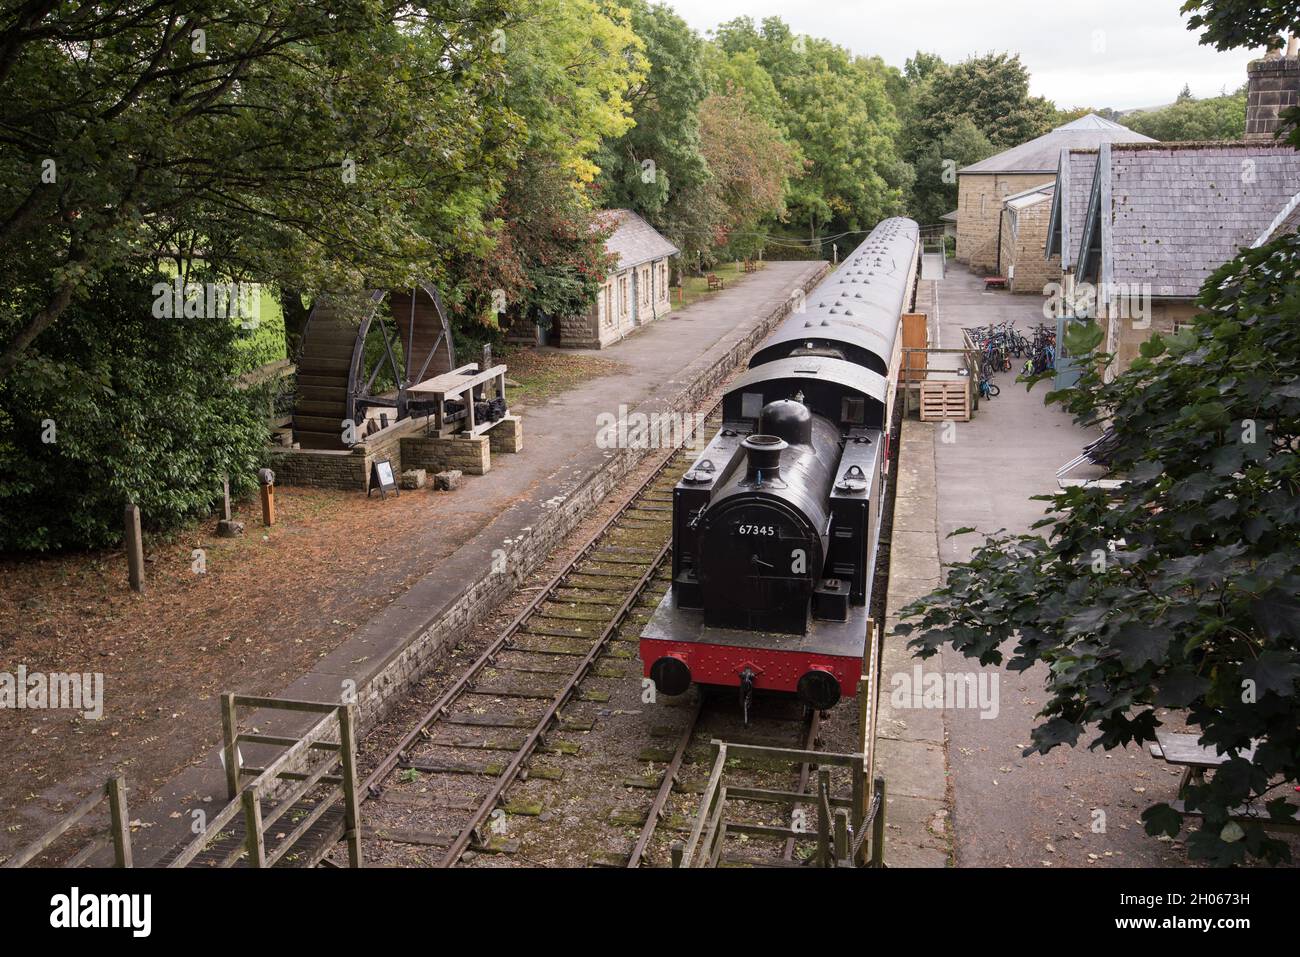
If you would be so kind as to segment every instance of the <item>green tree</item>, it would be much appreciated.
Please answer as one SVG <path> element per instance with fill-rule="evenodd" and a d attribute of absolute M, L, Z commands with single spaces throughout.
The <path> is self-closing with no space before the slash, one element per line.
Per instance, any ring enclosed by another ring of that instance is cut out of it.
<path fill-rule="evenodd" d="M 1138 132 L 1163 142 L 1206 140 L 1237 140 L 1243 136 L 1246 120 L 1246 92 L 1244 87 L 1235 94 L 1198 100 L 1181 101 L 1161 109 L 1128 114 L 1124 118 L 1125 125 Z"/>
<path fill-rule="evenodd" d="M 910 83 L 905 103 L 900 147 L 903 157 L 916 171 L 909 201 L 910 213 L 924 223 L 936 223 L 940 215 L 956 207 L 957 187 L 954 171 L 964 166 L 1045 133 L 1059 123 L 1057 111 L 1049 101 L 1029 95 L 1029 74 L 1017 56 L 989 54 L 949 65 L 936 56 L 918 51 L 903 70 Z"/>
<path fill-rule="evenodd" d="M 25 358 L 22 374 L 0 379 L 0 540 L 0 551 L 109 546 L 121 540 L 123 504 L 138 503 L 147 528 L 165 529 L 208 511 L 220 496 L 222 477 L 230 476 L 234 493 L 251 489 L 265 442 L 265 396 L 239 390 L 235 375 L 243 366 L 239 347 L 245 334 L 232 322 L 201 318 L 154 318 L 150 291 L 156 282 L 169 283 L 172 276 L 136 266 L 111 270 L 98 277 L 85 296 L 77 297 Z"/>
<path fill-rule="evenodd" d="M 712 173 L 708 201 L 715 208 L 710 217 L 713 223 L 712 246 L 726 248 L 727 252 L 736 257 L 753 257 L 765 246 L 759 225 L 765 221 L 781 219 L 785 213 L 785 195 L 789 179 L 799 171 L 798 161 L 778 129 L 749 110 L 747 102 L 740 94 L 725 95 L 712 94 L 702 102 L 700 110 L 702 148 Z"/>
<path fill-rule="evenodd" d="M 600 156 L 602 200 L 607 207 L 629 207 L 642 214 L 689 255 L 708 247 L 708 214 L 696 200 L 711 176 L 700 145 L 699 107 L 707 92 L 703 60 L 703 40 L 667 5 L 630 0 L 632 28 L 645 45 L 646 69 L 644 79 L 629 92 L 634 126 L 622 136 L 607 140 Z"/>
<path fill-rule="evenodd" d="M 929 145 L 915 160 L 915 182 L 910 214 L 923 224 L 936 224 L 944 214 L 957 207 L 958 195 L 957 170 L 994 154 L 997 149 L 969 118 L 963 117 L 937 142 Z"/>
<path fill-rule="evenodd" d="M 786 24 L 777 17 L 766 18 L 758 29 L 750 18 L 741 17 L 717 28 L 715 42 L 730 55 L 752 53 L 775 84 L 783 102 L 782 130 L 804 159 L 804 174 L 791 182 L 786 202 L 791 220 L 805 225 L 813 238 L 824 228 L 859 230 L 899 211 L 911 182 L 911 171 L 898 154 L 899 121 L 888 87 L 893 75 L 879 60 L 857 57 L 829 41 L 794 35 Z"/>
<path fill-rule="evenodd" d="M 492 49 L 493 31 L 510 20 L 501 0 L 411 3 L 334 0 L 305 6 L 290 0 L 197 0 L 183 5 L 117 0 L 108 4 L 28 3 L 9 10 L 0 37 L 0 237 L 0 251 L 13 266 L 0 281 L 0 301 L 27 306 L 0 317 L 0 377 L 13 371 L 23 353 L 100 276 L 136 258 L 196 247 L 221 274 L 313 289 L 407 282 L 453 250 L 482 242 L 481 214 L 495 198 L 515 127 L 500 98 L 500 58 Z M 44 301 L 34 301 L 19 288 L 40 285 L 52 275 Z"/>
<path fill-rule="evenodd" d="M 1202 31 L 1200 43 L 1221 49 L 1269 47 L 1276 38 L 1300 34 L 1300 4 L 1293 0 L 1268 0 L 1262 3 L 1258 0 L 1186 0 L 1182 7 L 1182 12 L 1192 14 L 1188 21 L 1189 29 Z"/>
<path fill-rule="evenodd" d="M 474 340 L 495 334 L 481 322 L 502 299 L 512 320 L 570 315 L 584 311 L 592 302 L 607 269 L 603 245 L 607 232 L 596 222 L 591 184 L 599 171 L 594 161 L 605 138 L 622 136 L 632 125 L 629 91 L 643 80 L 642 43 L 632 30 L 625 11 L 593 0 L 531 0 L 517 10 L 517 23 L 501 37 L 508 81 L 506 104 L 524 122 L 525 135 L 497 206 L 491 212 L 487 229 L 493 243 L 487 251 L 472 251 L 455 265 L 458 330 Z"/>
<path fill-rule="evenodd" d="M 909 117 L 909 141 L 913 144 L 935 143 L 952 130 L 960 118 L 968 118 L 999 149 L 1007 149 L 1049 132 L 1055 113 L 1053 105 L 1044 98 L 1029 96 L 1029 74 L 1017 55 L 990 53 L 941 68 L 931 66 L 915 92 Z"/>

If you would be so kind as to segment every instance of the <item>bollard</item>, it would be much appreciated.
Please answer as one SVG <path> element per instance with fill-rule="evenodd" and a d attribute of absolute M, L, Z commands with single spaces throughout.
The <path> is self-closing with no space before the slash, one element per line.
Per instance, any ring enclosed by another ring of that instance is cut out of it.
<path fill-rule="evenodd" d="M 129 580 L 130 588 L 137 593 L 144 593 L 144 560 L 139 508 L 134 504 L 128 504 L 125 509 L 125 545 L 127 553 Z"/>
<path fill-rule="evenodd" d="M 275 521 L 274 489 L 275 476 L 273 471 L 268 468 L 259 469 L 258 476 L 260 486 L 263 520 L 264 526 L 269 527 L 274 525 Z"/>

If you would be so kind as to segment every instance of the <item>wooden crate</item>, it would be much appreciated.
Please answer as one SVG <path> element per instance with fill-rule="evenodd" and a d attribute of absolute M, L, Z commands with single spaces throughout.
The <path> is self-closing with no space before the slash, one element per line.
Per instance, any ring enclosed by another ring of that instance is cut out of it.
<path fill-rule="evenodd" d="M 920 421 L 970 421 L 970 393 L 968 382 L 964 380 L 925 380 L 920 385 Z"/>

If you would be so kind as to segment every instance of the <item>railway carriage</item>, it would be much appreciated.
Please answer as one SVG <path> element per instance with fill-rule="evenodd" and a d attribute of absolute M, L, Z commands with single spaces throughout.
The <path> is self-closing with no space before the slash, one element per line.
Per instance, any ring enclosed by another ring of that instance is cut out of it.
<path fill-rule="evenodd" d="M 794 694 L 810 707 L 827 710 L 855 690 L 861 671 L 890 458 L 889 435 L 901 355 L 901 317 L 913 304 L 919 249 L 918 226 L 911 220 L 896 218 L 881 222 L 849 258 L 818 284 L 755 353 L 747 370 L 723 398 L 723 424 L 673 491 L 672 584 L 641 635 L 640 650 L 645 672 L 659 693 L 679 695 L 695 684 L 738 688 L 746 720 L 754 690 Z"/>

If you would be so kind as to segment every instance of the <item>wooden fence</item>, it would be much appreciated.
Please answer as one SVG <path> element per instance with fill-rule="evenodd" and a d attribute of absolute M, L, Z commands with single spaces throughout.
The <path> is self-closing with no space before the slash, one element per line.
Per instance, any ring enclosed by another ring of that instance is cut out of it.
<path fill-rule="evenodd" d="M 225 827 L 242 817 L 244 842 L 230 849 L 216 864 L 228 868 L 243 859 L 253 868 L 271 867 L 286 857 L 308 832 L 341 799 L 344 805 L 344 830 L 350 866 L 361 867 L 362 857 L 356 763 L 356 719 L 354 706 L 228 694 L 222 695 L 223 753 L 229 803 L 208 822 L 205 828 L 168 863 L 168 867 L 185 867 L 217 840 Z M 239 731 L 237 711 L 240 707 L 314 713 L 322 715 L 300 738 Z M 240 744 L 268 745 L 285 749 L 264 767 L 241 766 Z M 297 807 L 299 816 L 293 829 L 268 849 L 265 833 L 288 812 Z M 310 807 L 298 803 L 313 795 Z"/>
<path fill-rule="evenodd" d="M 744 823 L 728 817 L 729 801 L 773 804 L 790 808 L 792 818 L 796 806 L 815 805 L 817 848 L 812 862 L 819 867 L 884 867 L 886 783 L 874 775 L 874 750 L 880 678 L 880 650 L 873 623 L 869 621 L 863 671 L 858 687 L 859 715 L 859 752 L 849 754 L 767 747 L 712 740 L 714 756 L 711 772 L 688 840 L 672 846 L 673 867 L 713 868 L 723 862 L 728 836 L 806 841 L 814 832 L 794 826 L 784 827 Z M 813 794 L 731 786 L 724 781 L 728 759 L 750 758 L 768 762 L 788 762 L 792 769 L 805 764 L 818 766 L 817 786 Z M 832 767 L 849 768 L 851 785 L 849 794 L 833 794 L 830 781 Z"/>
<path fill-rule="evenodd" d="M 111 844 L 114 850 L 115 866 L 119 868 L 129 868 L 133 865 L 125 780 L 120 774 L 108 780 L 103 788 L 89 795 L 75 808 L 37 839 L 0 865 L 4 868 L 21 868 L 46 851 L 62 835 L 80 823 L 106 800 L 109 804 L 109 825 L 106 831 L 95 836 L 80 849 L 64 866 L 79 867 L 88 862 L 93 855 Z"/>

